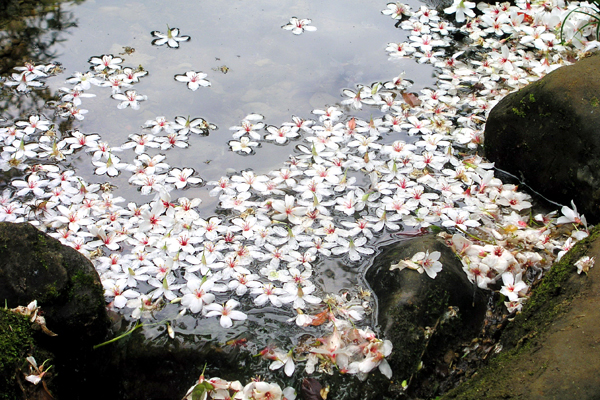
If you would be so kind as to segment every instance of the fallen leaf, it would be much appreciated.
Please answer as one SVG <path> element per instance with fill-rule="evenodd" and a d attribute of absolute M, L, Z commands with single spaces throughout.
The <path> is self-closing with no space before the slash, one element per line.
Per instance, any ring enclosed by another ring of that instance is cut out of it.
<path fill-rule="evenodd" d="M 410 107 L 414 107 L 419 106 L 422 102 L 418 98 L 418 96 L 412 93 L 403 92 L 402 95 L 403 99 Z"/>

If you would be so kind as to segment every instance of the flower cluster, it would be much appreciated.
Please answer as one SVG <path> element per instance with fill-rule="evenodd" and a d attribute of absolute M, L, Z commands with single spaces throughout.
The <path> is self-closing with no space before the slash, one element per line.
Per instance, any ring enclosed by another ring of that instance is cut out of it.
<path fill-rule="evenodd" d="M 226 175 L 208 183 L 209 195 L 218 198 L 218 208 L 212 216 L 198 213 L 201 198 L 177 197 L 178 191 L 203 182 L 192 168 L 170 166 L 164 150 L 188 147 L 188 133 L 206 134 L 217 127 L 200 118 L 176 117 L 173 122 L 162 116 L 145 122 L 142 133 L 131 135 L 123 145 L 111 146 L 98 135 L 74 130 L 61 133 L 46 116 L 35 114 L 0 126 L 0 169 L 22 171 L 0 195 L 0 221 L 28 221 L 94 260 L 111 307 L 135 318 L 152 318 L 154 312 L 169 303 L 198 318 L 217 318 L 224 328 L 243 324 L 250 309 L 265 307 L 277 308 L 298 326 L 311 330 L 320 340 L 301 344 L 298 353 L 273 349 L 264 354 L 288 375 L 298 361 L 306 360 L 306 371 L 338 369 L 361 376 L 377 367 L 386 377 L 392 373 L 385 359 L 391 353 L 391 343 L 378 338 L 362 323 L 371 306 L 366 293 L 325 294 L 316 282 L 314 266 L 325 257 L 334 257 L 351 267 L 373 254 L 378 237 L 403 231 L 415 233 L 434 225 L 444 230 L 446 239 L 459 255 L 469 278 L 482 289 L 500 287 L 510 311 L 521 308 L 531 281 L 587 233 L 585 219 L 573 208 L 564 207 L 560 218 L 554 213 L 529 218 L 530 197 L 495 178 L 492 165 L 477 155 L 487 113 L 504 95 L 569 62 L 571 53 L 556 41 L 554 14 L 546 12 L 545 7 L 517 1 L 517 5 L 480 5 L 484 17 L 469 19 L 458 29 L 423 5 L 416 13 L 396 2 L 383 11 L 411 33 L 410 42 L 387 45 L 392 58 L 409 56 L 437 66 L 437 86 L 410 93 L 411 83 L 401 74 L 386 81 L 344 90 L 341 104 L 314 110 L 312 119 L 294 118 L 278 127 L 265 124 L 263 115 L 248 114 L 233 132 L 232 150 L 251 154 L 266 131 L 264 139 L 280 144 L 297 139 L 297 150 L 282 167 L 260 175 L 250 170 Z M 77 107 L 91 85 L 110 86 L 121 108 L 138 106 L 141 99 L 133 89 L 122 92 L 147 72 L 141 69 L 121 68 L 122 58 L 106 55 L 89 59 L 93 70 L 67 79 L 75 87 L 62 90 L 64 103 L 59 109 Z M 63 161 L 72 153 L 87 155 L 97 174 L 111 176 L 131 172 L 129 182 L 150 200 L 138 204 L 113 193 L 110 185 L 88 183 Z M 438 253 L 422 252 L 401 263 L 434 278 L 441 268 Z M 468 60 L 462 50 L 446 55 L 451 32 L 459 30 L 472 41 Z M 256 382 L 247 390 L 238 385 L 221 388 L 251 398 L 262 398 L 275 387 Z M 372 106 L 375 115 L 367 120 L 352 115 L 352 110 Z M 136 156 L 129 164 L 115 154 L 126 149 Z M 78 121 L 84 112 L 68 111 Z M 177 44 L 178 32 L 168 31 Z"/>
<path fill-rule="evenodd" d="M 283 391 L 278 384 L 257 380 L 256 379 L 244 386 L 238 381 L 228 381 L 217 377 L 208 379 L 205 379 L 202 373 L 197 384 L 192 385 L 182 400 L 205 399 L 205 400 L 220 399 L 243 400 L 292 400 L 296 399 L 296 391 L 291 387 L 286 387 Z"/>
<path fill-rule="evenodd" d="M 112 92 L 112 98 L 119 101 L 118 108 L 123 109 L 129 107 L 133 109 L 139 109 L 139 102 L 146 100 L 146 96 L 140 95 L 134 90 L 128 90 L 143 77 L 149 73 L 140 66 L 138 68 L 124 67 L 120 65 L 124 60 L 122 58 L 111 55 L 104 55 L 97 57 L 91 57 L 88 62 L 92 65 L 91 70 L 85 73 L 76 72 L 65 81 L 74 86 L 70 88 L 66 87 L 60 88 L 62 103 L 58 104 L 59 115 L 64 118 L 71 118 L 83 121 L 84 115 L 89 111 L 79 107 L 82 103 L 82 98 L 93 97 L 96 95 L 85 92 L 93 86 L 110 87 Z"/>

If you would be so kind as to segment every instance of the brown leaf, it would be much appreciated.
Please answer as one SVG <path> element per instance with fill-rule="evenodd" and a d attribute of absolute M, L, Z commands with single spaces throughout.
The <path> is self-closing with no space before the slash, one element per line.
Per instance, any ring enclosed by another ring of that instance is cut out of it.
<path fill-rule="evenodd" d="M 403 99 L 409 106 L 414 107 L 418 106 L 421 104 L 421 100 L 418 99 L 418 96 L 412 93 L 403 92 L 402 95 Z"/>
<path fill-rule="evenodd" d="M 313 320 L 311 321 L 309 325 L 315 326 L 319 326 L 328 321 L 329 320 L 328 315 L 330 310 L 326 310 L 314 316 Z"/>

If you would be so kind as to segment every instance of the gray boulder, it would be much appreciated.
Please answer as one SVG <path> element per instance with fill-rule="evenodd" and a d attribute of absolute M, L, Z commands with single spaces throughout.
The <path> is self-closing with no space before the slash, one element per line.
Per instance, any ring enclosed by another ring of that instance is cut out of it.
<path fill-rule="evenodd" d="M 600 55 L 594 55 L 572 65 L 559 68 L 540 80 L 503 98 L 491 111 L 485 129 L 485 156 L 495 163 L 496 167 L 519 177 L 533 189 L 549 199 L 562 204 L 569 204 L 572 199 L 580 210 L 593 224 L 600 220 Z"/>

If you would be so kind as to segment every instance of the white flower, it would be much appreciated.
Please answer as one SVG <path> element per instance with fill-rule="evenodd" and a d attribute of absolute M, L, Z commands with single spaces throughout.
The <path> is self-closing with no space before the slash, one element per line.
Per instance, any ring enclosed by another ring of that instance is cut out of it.
<path fill-rule="evenodd" d="M 230 145 L 232 151 L 237 152 L 243 152 L 247 154 L 249 154 L 254 150 L 251 148 L 258 146 L 258 142 L 253 142 L 249 137 L 243 136 L 245 137 L 241 137 L 239 142 L 237 141 L 229 141 L 229 145 Z"/>
<path fill-rule="evenodd" d="M 522 281 L 522 273 L 518 273 L 516 276 L 510 272 L 506 272 L 502 274 L 503 287 L 499 292 L 504 295 L 508 298 L 510 302 L 517 301 L 519 297 L 519 293 L 523 291 L 524 294 L 528 288 L 528 285 Z"/>
<path fill-rule="evenodd" d="M 168 31 L 166 35 L 158 31 L 152 31 L 151 35 L 157 38 L 152 41 L 152 45 L 160 46 L 166 44 L 171 48 L 179 48 L 179 42 L 191 40 L 189 36 L 179 36 L 180 32 L 178 28 L 174 28 L 170 29 L 168 27 Z"/>
<path fill-rule="evenodd" d="M 457 13 L 455 17 L 457 22 L 465 22 L 465 15 L 466 15 L 472 18 L 476 16 L 472 9 L 477 5 L 475 3 L 462 0 L 455 0 L 451 7 L 445 8 L 444 11 L 447 14 Z"/>
<path fill-rule="evenodd" d="M 284 369 L 285 374 L 289 377 L 291 377 L 295 369 L 293 357 L 293 352 L 290 350 L 289 352 L 285 353 L 277 349 L 275 349 L 271 357 L 275 360 L 269 367 L 270 370 L 275 370 L 285 366 Z"/>
<path fill-rule="evenodd" d="M 292 17 L 289 23 L 281 27 L 286 30 L 291 30 L 294 34 L 298 35 L 305 31 L 315 31 L 318 29 L 313 26 L 308 26 L 312 21 L 309 19 L 299 19 L 295 17 Z"/>
<path fill-rule="evenodd" d="M 214 287 L 214 280 L 199 279 L 194 276 L 196 275 L 189 275 L 193 278 L 188 279 L 187 286 L 181 290 L 184 294 L 181 301 L 182 306 L 189 308 L 192 313 L 196 313 L 201 312 L 204 307 L 214 302 L 215 298 L 215 295 L 208 292 Z"/>
<path fill-rule="evenodd" d="M 219 304 L 214 303 L 204 306 L 205 310 L 210 311 L 205 315 L 208 317 L 217 316 L 221 316 L 220 321 L 220 325 L 224 328 L 230 328 L 233 324 L 233 320 L 243 320 L 247 319 L 247 315 L 239 311 L 233 310 L 240 303 L 233 299 L 229 299 L 223 306 Z"/>
<path fill-rule="evenodd" d="M 561 224 L 570 223 L 577 225 L 582 225 L 587 226 L 587 222 L 585 216 L 579 214 L 575 205 L 573 201 L 571 201 L 572 208 L 565 206 L 562 207 L 561 211 L 563 215 L 557 219 L 557 224 Z"/>
<path fill-rule="evenodd" d="M 139 109 L 139 102 L 143 101 L 147 99 L 147 97 L 143 95 L 138 95 L 136 91 L 130 90 L 125 92 L 125 94 L 120 93 L 114 94 L 111 97 L 122 102 L 116 108 L 123 109 L 129 106 L 135 110 Z"/>
<path fill-rule="evenodd" d="M 103 71 L 107 69 L 111 71 L 116 70 L 121 67 L 117 64 L 123 63 L 123 59 L 119 57 L 115 57 L 111 55 L 104 55 L 100 57 L 92 57 L 88 62 L 94 65 L 94 70 L 98 72 Z"/>
<path fill-rule="evenodd" d="M 574 264 L 577 268 L 578 275 L 582 273 L 580 272 L 588 273 L 589 269 L 593 267 L 595 263 L 595 257 L 583 256 Z"/>
<path fill-rule="evenodd" d="M 182 82 L 187 82 L 187 87 L 193 91 L 197 90 L 200 86 L 207 87 L 212 85 L 207 79 L 206 81 L 207 74 L 202 72 L 189 71 L 182 75 L 175 75 L 175 80 Z"/>

